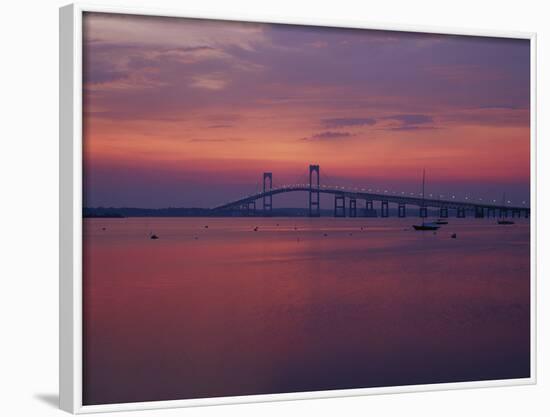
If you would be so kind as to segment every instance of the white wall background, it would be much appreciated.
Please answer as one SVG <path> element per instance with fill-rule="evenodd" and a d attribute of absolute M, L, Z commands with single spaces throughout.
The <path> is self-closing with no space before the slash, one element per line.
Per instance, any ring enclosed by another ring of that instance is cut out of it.
<path fill-rule="evenodd" d="M 0 111 L 0 353 L 0 416 L 44 416 L 65 414 L 57 409 L 58 371 L 58 217 L 58 7 L 66 3 L 58 0 L 7 1 L 2 4 L 0 31 Z M 409 0 L 361 1 L 341 0 L 322 3 L 318 0 L 205 0 L 184 2 L 175 0 L 121 1 L 111 0 L 114 5 L 153 6 L 159 8 L 185 8 L 190 10 L 243 13 L 253 11 L 278 15 L 313 18 L 359 19 L 371 22 L 447 26 L 478 29 L 538 31 L 538 167 L 539 228 L 538 321 L 539 383 L 535 386 L 376 396 L 198 408 L 135 412 L 124 415 L 171 416 L 204 416 L 354 415 L 461 416 L 465 415 L 540 416 L 550 413 L 550 290 L 546 275 L 549 271 L 548 251 L 550 230 L 548 217 L 543 216 L 550 208 L 549 192 L 543 190 L 550 179 L 550 152 L 548 142 L 550 111 L 550 8 L 545 1 L 465 0 L 455 1 Z"/>

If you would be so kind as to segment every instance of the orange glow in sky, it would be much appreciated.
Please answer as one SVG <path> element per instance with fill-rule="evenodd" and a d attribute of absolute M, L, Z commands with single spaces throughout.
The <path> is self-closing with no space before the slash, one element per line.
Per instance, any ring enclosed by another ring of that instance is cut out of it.
<path fill-rule="evenodd" d="M 150 207 L 185 206 L 209 207 L 248 193 L 256 187 L 264 171 L 274 172 L 274 185 L 304 180 L 309 163 L 321 164 L 322 181 L 351 185 L 387 187 L 399 191 L 416 191 L 422 168 L 426 168 L 433 192 L 499 198 L 504 191 L 517 200 L 529 200 L 529 41 L 519 40 L 229 22 L 87 13 L 84 19 L 84 145 L 86 205 Z M 208 186 L 215 187 L 216 194 L 204 189 Z"/>

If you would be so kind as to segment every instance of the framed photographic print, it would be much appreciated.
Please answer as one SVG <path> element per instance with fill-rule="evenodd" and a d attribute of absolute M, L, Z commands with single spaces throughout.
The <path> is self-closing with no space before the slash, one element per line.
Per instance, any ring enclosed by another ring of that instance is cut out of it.
<path fill-rule="evenodd" d="M 369 23 L 223 15 L 72 5 L 60 8 L 60 407 L 74 413 L 525 384 L 535 383 L 535 35 L 417 27 L 381 26 Z"/>

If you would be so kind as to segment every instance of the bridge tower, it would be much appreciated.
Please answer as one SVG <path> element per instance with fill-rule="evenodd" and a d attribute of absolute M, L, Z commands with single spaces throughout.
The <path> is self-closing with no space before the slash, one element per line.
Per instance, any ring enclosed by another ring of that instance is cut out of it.
<path fill-rule="evenodd" d="M 263 201 L 263 216 L 271 216 L 272 212 L 272 194 L 265 195 L 265 193 L 272 190 L 272 172 L 263 172 L 263 194 L 264 192 Z M 269 183 L 267 186 L 267 182 Z"/>
<path fill-rule="evenodd" d="M 319 165 L 310 165 L 309 168 L 309 217 L 320 217 L 320 194 L 319 190 L 320 186 L 320 169 Z M 316 179 L 313 178 L 315 173 Z"/>

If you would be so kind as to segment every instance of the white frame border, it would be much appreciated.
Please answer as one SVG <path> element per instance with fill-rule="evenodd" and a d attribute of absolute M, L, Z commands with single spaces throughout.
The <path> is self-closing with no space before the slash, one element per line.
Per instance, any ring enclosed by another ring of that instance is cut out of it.
<path fill-rule="evenodd" d="M 60 165 L 60 233 L 60 276 L 59 280 L 60 312 L 59 365 L 60 408 L 73 414 L 100 412 L 185 407 L 288 400 L 352 396 L 489 387 L 536 384 L 536 271 L 537 241 L 536 228 L 537 220 L 536 187 L 537 156 L 536 149 L 536 34 L 524 32 L 506 32 L 409 25 L 384 24 L 353 20 L 324 20 L 255 14 L 215 13 L 204 13 L 193 11 L 92 5 L 77 3 L 62 7 L 59 12 L 60 34 L 59 43 L 60 143 L 59 147 Z M 531 374 L 529 378 L 483 381 L 336 390 L 290 393 L 127 403 L 86 406 L 82 405 L 82 55 L 82 12 L 118 13 L 157 16 L 290 24 L 444 34 L 525 39 L 530 40 L 531 86 L 531 138 L 530 142 L 531 172 L 531 247 L 531 312 Z"/>

